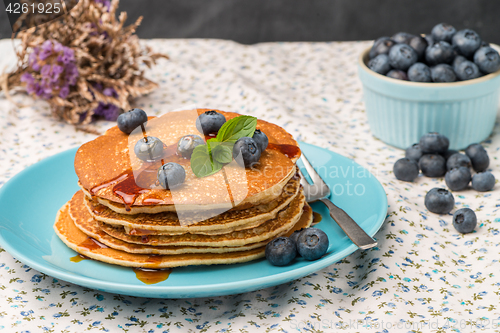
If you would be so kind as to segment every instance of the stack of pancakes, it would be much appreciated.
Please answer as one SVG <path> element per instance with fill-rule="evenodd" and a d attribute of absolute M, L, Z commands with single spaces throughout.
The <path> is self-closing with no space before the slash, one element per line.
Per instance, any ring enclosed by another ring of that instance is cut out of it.
<path fill-rule="evenodd" d="M 57 234 L 65 244 L 80 254 L 93 259 L 123 266 L 161 269 L 179 266 L 221 264 L 244 262 L 263 257 L 267 243 L 278 236 L 289 235 L 296 230 L 309 227 L 312 221 L 312 210 L 306 202 L 294 164 L 300 155 L 297 143 L 282 127 L 260 120 L 256 126 L 268 136 L 270 144 L 262 154 L 258 164 L 246 169 L 237 168 L 231 163 L 215 174 L 199 178 L 194 175 L 190 166 L 190 160 L 176 155 L 176 144 L 183 135 L 198 134 L 195 124 L 196 117 L 208 109 L 200 109 L 167 113 L 163 117 L 149 119 L 144 133 L 124 134 L 115 126 L 103 135 L 80 147 L 75 158 L 75 169 L 81 189 L 59 211 L 54 227 Z M 156 169 L 166 162 L 180 163 L 186 171 L 185 183 L 172 191 L 161 188 L 156 181 Z M 164 156 L 156 162 L 143 162 L 134 156 L 133 147 L 143 134 L 159 138 L 164 144 Z M 218 111 L 228 120 L 240 114 Z"/>

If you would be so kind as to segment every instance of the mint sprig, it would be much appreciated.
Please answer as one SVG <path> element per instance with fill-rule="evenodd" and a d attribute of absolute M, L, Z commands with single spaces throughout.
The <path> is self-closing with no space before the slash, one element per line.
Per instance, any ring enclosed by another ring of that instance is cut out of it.
<path fill-rule="evenodd" d="M 193 151 L 191 158 L 191 168 L 194 174 L 198 177 L 202 177 L 210 175 L 215 173 L 222 168 L 222 164 L 212 158 L 212 154 L 208 151 L 208 145 L 198 145 Z"/>
<path fill-rule="evenodd" d="M 238 116 L 227 121 L 220 129 L 216 137 L 208 140 L 206 145 L 197 146 L 193 151 L 191 158 L 191 168 L 194 174 L 199 178 L 211 175 L 221 170 L 224 165 L 232 161 L 232 152 L 235 142 L 242 137 L 252 137 L 255 131 L 257 123 L 257 118 L 250 116 Z"/>

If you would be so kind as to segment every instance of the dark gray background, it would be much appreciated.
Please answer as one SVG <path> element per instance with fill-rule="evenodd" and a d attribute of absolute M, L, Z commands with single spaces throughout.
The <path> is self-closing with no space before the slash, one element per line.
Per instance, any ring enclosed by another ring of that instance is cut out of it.
<path fill-rule="evenodd" d="M 470 28 L 476 30 L 485 41 L 500 44 L 500 24 L 498 23 L 500 11 L 500 1 L 495 0 L 263 0 L 121 0 L 120 10 L 127 11 L 130 22 L 140 15 L 144 16 L 144 22 L 137 32 L 141 38 L 216 38 L 229 39 L 248 44 L 272 41 L 321 41 L 366 40 L 386 35 L 390 36 L 399 31 L 404 31 L 416 34 L 429 32 L 434 25 L 440 22 L 444 22 L 454 25 L 457 29 Z M 0 2 L 0 38 L 10 37 L 11 33 L 3 2 Z"/>

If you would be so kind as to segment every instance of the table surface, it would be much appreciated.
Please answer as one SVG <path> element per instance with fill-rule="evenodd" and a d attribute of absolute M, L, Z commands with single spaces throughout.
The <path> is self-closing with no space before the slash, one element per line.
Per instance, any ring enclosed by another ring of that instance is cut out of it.
<path fill-rule="evenodd" d="M 143 42 L 170 56 L 170 61 L 162 60 L 147 76 L 160 83 L 160 88 L 150 95 L 137 100 L 135 105 L 156 116 L 178 108 L 208 107 L 254 115 L 282 126 L 300 140 L 326 148 L 353 159 L 370 170 L 383 185 L 388 197 L 388 216 L 377 236 L 378 248 L 356 252 L 343 260 L 313 274 L 286 284 L 249 293 L 220 297 L 176 300 L 139 298 L 99 292 L 52 278 L 23 265 L 0 247 L 0 332 L 42 331 L 65 332 L 97 331 L 118 332 L 170 332 L 205 331 L 209 332 L 298 331 L 366 331 L 374 332 L 405 331 L 439 332 L 441 327 L 467 333 L 483 328 L 496 329 L 500 321 L 499 299 L 500 285 L 498 236 L 500 227 L 498 184 L 493 192 L 483 193 L 467 190 L 455 194 L 456 208 L 469 207 L 477 212 L 478 225 L 474 234 L 462 235 L 457 233 L 451 223 L 451 215 L 436 215 L 428 212 L 423 203 L 425 194 L 431 187 L 445 187 L 444 180 L 420 177 L 413 183 L 399 182 L 392 174 L 394 161 L 404 156 L 404 151 L 389 146 L 372 136 L 367 121 L 356 66 L 357 56 L 370 42 L 294 43 L 266 43 L 248 46 L 221 40 L 149 40 Z M 0 186 L 26 167 L 49 156 L 92 140 L 96 137 L 52 118 L 47 104 L 20 94 L 14 96 L 16 102 L 30 105 L 18 109 L 0 93 Z M 492 137 L 483 144 L 490 155 L 492 172 L 499 178 L 500 137 L 498 123 Z M 11 41 L 1 40 L 0 45 L 0 71 L 14 63 Z M 103 121 L 95 125 L 101 131 L 115 124 Z"/>

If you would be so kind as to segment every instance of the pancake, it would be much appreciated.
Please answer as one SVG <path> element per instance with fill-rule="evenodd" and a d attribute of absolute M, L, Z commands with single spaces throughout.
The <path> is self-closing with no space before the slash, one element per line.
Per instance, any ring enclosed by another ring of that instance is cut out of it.
<path fill-rule="evenodd" d="M 68 202 L 57 213 L 54 229 L 59 238 L 70 248 L 86 257 L 111 264 L 129 267 L 136 267 L 156 269 L 195 265 L 229 264 L 245 262 L 264 257 L 265 246 L 243 251 L 239 251 L 222 253 L 197 253 L 162 255 L 136 254 L 123 251 L 108 247 L 96 241 L 91 238 L 77 227 L 68 212 L 69 206 Z M 312 211 L 306 203 L 304 213 L 295 226 L 284 235 L 289 237 L 293 231 L 310 226 L 312 219 Z M 131 244 L 123 243 L 126 247 L 133 248 Z M 82 208 L 81 211 L 83 213 L 87 211 Z M 86 244 L 94 244 L 92 247 Z"/>
<path fill-rule="evenodd" d="M 156 214 L 139 214 L 135 215 L 119 214 L 105 206 L 90 200 L 80 191 L 75 194 L 79 199 L 76 200 L 83 200 L 90 213 L 96 220 L 116 226 L 123 226 L 127 234 L 134 235 L 181 234 L 186 233 L 209 234 L 220 234 L 255 227 L 270 219 L 275 218 L 277 213 L 289 205 L 298 192 L 300 187 L 300 181 L 299 177 L 293 177 L 284 188 L 282 194 L 275 200 L 267 204 L 252 207 L 248 209 L 235 211 L 231 210 L 203 221 L 193 224 L 182 226 L 175 212 L 164 212 Z"/>
<path fill-rule="evenodd" d="M 167 236 L 159 235 L 137 236 L 129 235 L 124 231 L 123 227 L 117 227 L 100 222 L 98 222 L 101 230 L 113 237 L 129 243 L 153 245 L 154 246 L 172 245 L 179 246 L 205 246 L 218 247 L 229 246 L 234 247 L 269 240 L 291 229 L 301 217 L 305 203 L 305 197 L 301 189 L 297 196 L 291 202 L 288 207 L 279 212 L 275 218 L 267 221 L 257 227 L 249 229 L 234 231 L 230 233 L 217 235 L 185 234 Z"/>
<path fill-rule="evenodd" d="M 80 190 L 69 202 L 68 213 L 76 227 L 90 237 L 109 247 L 131 253 L 154 254 L 172 254 L 195 253 L 222 253 L 248 250 L 264 246 L 268 243 L 266 242 L 255 243 L 239 247 L 213 247 L 169 246 L 150 246 L 143 244 L 138 244 L 128 243 L 110 236 L 101 230 L 98 221 L 94 219 L 82 202 L 82 194 Z"/>
<path fill-rule="evenodd" d="M 146 135 L 158 137 L 166 146 L 163 162 L 175 162 L 181 164 L 186 172 L 186 179 L 183 185 L 172 191 L 161 189 L 155 186 L 156 171 L 162 162 L 144 162 L 138 159 L 133 152 L 133 146 L 142 136 L 142 132 L 129 135 L 123 133 L 116 127 L 111 128 L 103 135 L 81 146 L 75 157 L 75 170 L 79 180 L 79 184 L 87 195 L 95 197 L 98 202 L 121 214 L 156 213 L 167 211 L 192 210 L 220 209 L 226 210 L 238 208 L 243 209 L 275 200 L 281 193 L 283 188 L 295 173 L 295 162 L 301 154 L 297 143 L 290 134 L 280 127 L 262 120 L 257 120 L 257 128 L 262 130 L 268 137 L 270 144 L 262 154 L 257 167 L 242 169 L 231 163 L 225 166 L 222 171 L 206 177 L 196 178 L 190 167 L 190 160 L 176 156 L 175 151 L 178 140 L 185 134 L 199 134 L 195 125 L 196 116 L 210 109 L 197 109 L 199 110 L 181 111 L 168 113 L 158 118 L 151 118 L 146 127 Z M 228 120 L 240 115 L 236 113 L 219 111 Z M 134 181 L 140 179 L 142 183 L 138 187 Z"/>

